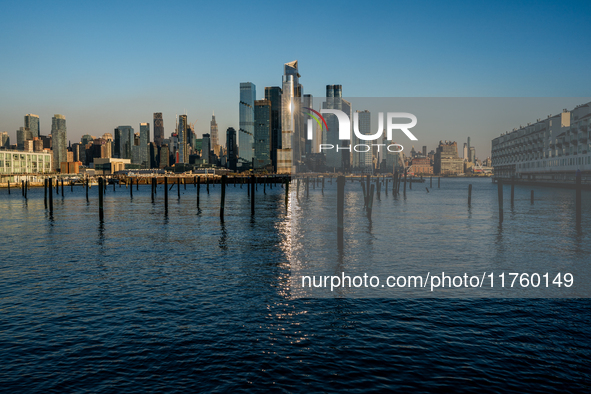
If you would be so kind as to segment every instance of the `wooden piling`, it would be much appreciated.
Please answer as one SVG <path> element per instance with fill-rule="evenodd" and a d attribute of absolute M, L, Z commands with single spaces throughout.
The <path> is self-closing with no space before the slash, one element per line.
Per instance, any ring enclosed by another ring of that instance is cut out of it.
<path fill-rule="evenodd" d="M 87 177 L 85 184 L 86 201 L 88 202 L 89 200 L 88 196 L 89 188 L 89 180 Z"/>
<path fill-rule="evenodd" d="M 209 187 L 210 183 L 209 176 L 206 176 L 206 186 L 207 194 L 209 195 L 210 188 Z"/>
<path fill-rule="evenodd" d="M 10 186 L 10 182 L 8 179 L 8 193 L 10 196 L 11 193 Z"/>
<path fill-rule="evenodd" d="M 227 175 L 222 175 L 221 180 L 221 199 L 220 214 L 220 218 L 223 222 L 224 215 L 225 199 L 225 195 L 226 183 Z"/>
<path fill-rule="evenodd" d="M 48 180 L 46 179 L 44 179 L 44 205 L 46 210 L 48 206 L 47 201 L 47 194 Z"/>
<path fill-rule="evenodd" d="M 471 200 L 472 188 L 472 184 L 469 184 L 468 191 L 468 206 L 471 206 Z"/>
<path fill-rule="evenodd" d="M 407 177 L 407 170 L 405 167 L 404 172 L 404 188 L 403 190 L 405 196 L 406 194 Z"/>
<path fill-rule="evenodd" d="M 200 177 L 197 177 L 196 191 L 197 197 L 196 195 L 197 208 L 199 211 L 200 195 Z"/>
<path fill-rule="evenodd" d="M 498 181 L 498 195 L 499 215 L 499 223 L 503 223 L 503 186 L 502 181 L 500 178 Z"/>
<path fill-rule="evenodd" d="M 366 211 L 368 219 L 371 221 L 371 219 L 373 204 L 374 191 L 375 185 L 373 184 L 371 184 L 371 186 L 368 198 L 367 210 Z"/>
<path fill-rule="evenodd" d="M 409 190 L 412 190 L 412 183 L 413 177 L 411 174 L 410 179 L 409 186 Z"/>
<path fill-rule="evenodd" d="M 99 179 L 99 190 L 98 188 L 99 194 L 99 220 L 102 222 L 104 219 L 104 210 L 103 203 L 104 195 L 103 188 L 105 188 L 104 180 L 101 176 Z"/>
<path fill-rule="evenodd" d="M 180 186 L 181 178 L 177 178 L 177 194 L 179 201 L 180 199 Z"/>
<path fill-rule="evenodd" d="M 432 176 L 430 176 L 430 188 L 432 188 Z"/>
<path fill-rule="evenodd" d="M 130 192 L 130 198 L 133 199 L 133 180 L 130 178 L 127 183 L 128 183 L 129 188 Z"/>
<path fill-rule="evenodd" d="M 151 200 L 153 204 L 154 202 L 154 194 L 155 184 L 154 184 L 155 179 L 153 176 L 151 179 Z"/>
<path fill-rule="evenodd" d="M 306 193 L 306 198 L 310 197 L 309 196 L 309 177 L 306 177 L 305 189 Z"/>
<path fill-rule="evenodd" d="M 73 181 L 70 181 L 71 191 L 72 193 L 73 191 Z"/>
<path fill-rule="evenodd" d="M 136 190 L 139 191 L 139 178 L 137 178 L 136 181 Z"/>
<path fill-rule="evenodd" d="M 290 179 L 286 179 L 285 182 L 285 199 L 286 209 L 288 205 L 289 187 Z"/>
<path fill-rule="evenodd" d="M 511 206 L 515 205 L 514 204 L 514 191 L 515 183 L 514 179 L 511 179 Z"/>
<path fill-rule="evenodd" d="M 250 195 L 251 201 L 251 215 L 254 215 L 255 213 L 255 195 L 256 179 L 254 175 L 252 175 L 251 178 L 251 191 Z"/>
<path fill-rule="evenodd" d="M 61 183 L 61 190 L 62 198 L 64 198 L 64 182 L 62 178 Z"/>
<path fill-rule="evenodd" d="M 164 196 L 165 212 L 169 211 L 168 210 L 168 178 L 166 175 L 164 178 Z"/>
<path fill-rule="evenodd" d="M 53 211 L 53 191 L 52 178 L 49 178 L 48 181 L 49 207 L 50 213 L 54 212 Z"/>
<path fill-rule="evenodd" d="M 362 180 L 361 185 L 363 193 L 364 204 L 364 208 L 367 207 L 368 203 L 368 192 L 367 194 L 365 184 Z"/>

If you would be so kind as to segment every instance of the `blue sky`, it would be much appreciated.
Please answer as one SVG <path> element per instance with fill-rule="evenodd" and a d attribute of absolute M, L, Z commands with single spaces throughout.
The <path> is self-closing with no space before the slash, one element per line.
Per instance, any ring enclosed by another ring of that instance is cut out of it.
<path fill-rule="evenodd" d="M 283 63 L 298 59 L 305 92 L 323 97 L 326 84 L 342 84 L 345 97 L 583 97 L 591 93 L 591 56 L 589 40 L 591 33 L 591 2 L 553 1 L 461 2 L 445 1 L 397 1 L 281 2 L 272 1 L 226 2 L 134 2 L 2 1 L 0 19 L 0 131 L 8 131 L 13 138 L 26 113 L 40 114 L 42 133 L 49 134 L 52 114 L 66 114 L 69 140 L 76 142 L 82 134 L 100 135 L 126 123 L 139 130 L 139 122 L 152 122 L 152 112 L 164 112 L 166 134 L 173 132 L 175 115 L 186 111 L 190 122 L 196 121 L 197 134 L 207 132 L 212 111 L 216 112 L 221 135 L 228 126 L 238 127 L 239 82 L 255 82 L 259 99 L 264 95 L 264 87 L 280 85 Z M 471 136 L 480 152 L 489 150 L 491 136 Z M 429 149 L 448 136 L 435 133 L 425 139 Z"/>

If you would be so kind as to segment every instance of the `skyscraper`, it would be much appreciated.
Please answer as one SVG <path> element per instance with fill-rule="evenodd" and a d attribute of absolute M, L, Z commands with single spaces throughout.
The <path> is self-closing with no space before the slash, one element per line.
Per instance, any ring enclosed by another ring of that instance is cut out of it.
<path fill-rule="evenodd" d="M 187 135 L 187 115 L 180 115 L 178 121 L 179 150 L 179 163 L 184 163 L 188 162 Z"/>
<path fill-rule="evenodd" d="M 280 87 L 265 87 L 265 99 L 270 101 L 271 105 L 271 117 L 270 121 L 271 137 L 271 160 L 275 171 L 277 171 L 277 153 L 278 149 L 281 149 L 281 96 L 282 92 Z"/>
<path fill-rule="evenodd" d="M 291 62 L 284 64 L 284 74 L 282 78 L 281 113 L 281 148 L 278 152 L 277 157 L 277 172 L 284 174 L 295 173 L 297 164 L 301 161 L 301 154 L 300 150 L 301 142 L 301 124 L 302 118 L 300 109 L 301 105 L 302 87 L 299 83 L 298 61 L 296 60 Z"/>
<path fill-rule="evenodd" d="M 467 160 L 469 159 L 468 154 L 468 152 L 467 143 L 464 143 L 463 150 L 463 159 Z"/>
<path fill-rule="evenodd" d="M 67 162 L 67 148 L 66 139 L 67 133 L 65 116 L 59 114 L 55 114 L 52 118 L 52 126 L 51 130 L 52 138 L 53 160 L 53 168 L 57 170 L 61 168 L 61 162 Z"/>
<path fill-rule="evenodd" d="M 1 132 L 0 135 L 0 148 L 7 148 L 10 144 L 10 140 L 8 132 Z"/>
<path fill-rule="evenodd" d="M 164 139 L 164 131 L 162 113 L 155 113 L 153 114 L 154 136 L 154 141 L 159 148 L 162 144 Z"/>
<path fill-rule="evenodd" d="M 27 114 L 24 118 L 24 127 L 29 129 L 29 130 L 31 134 L 31 139 L 35 138 L 40 136 L 39 123 L 39 116 L 37 115 L 31 114 Z"/>
<path fill-rule="evenodd" d="M 271 109 L 271 102 L 268 100 L 257 100 L 255 103 L 255 116 L 254 139 L 254 153 L 255 157 L 254 164 L 254 168 L 264 168 L 267 166 L 272 164 L 270 151 L 271 147 L 271 131 L 270 127 Z"/>
<path fill-rule="evenodd" d="M 115 148 L 114 157 L 125 159 L 132 159 L 132 147 L 134 144 L 134 129 L 130 126 L 118 126 L 115 130 Z"/>
<path fill-rule="evenodd" d="M 25 141 L 32 140 L 32 138 L 31 133 L 29 129 L 25 127 L 20 127 L 17 131 L 16 133 L 17 137 L 17 149 L 22 150 L 23 150 L 25 145 Z"/>
<path fill-rule="evenodd" d="M 251 164 L 254 155 L 254 102 L 256 98 L 256 88 L 254 84 L 250 82 L 240 83 L 239 123 L 239 134 L 238 138 L 239 150 L 239 156 Z"/>
<path fill-rule="evenodd" d="M 202 156 L 203 164 L 210 164 L 210 156 L 211 146 L 210 135 L 208 134 L 203 134 L 202 139 Z"/>
<path fill-rule="evenodd" d="M 470 137 L 468 137 L 467 140 L 467 147 L 468 157 L 468 161 L 472 161 L 470 159 L 470 148 L 471 150 L 470 141 Z"/>
<path fill-rule="evenodd" d="M 139 148 L 140 152 L 139 156 L 141 168 L 146 169 L 150 168 L 149 146 L 150 136 L 150 130 L 149 123 L 140 123 L 140 139 Z"/>
<path fill-rule="evenodd" d="M 236 171 L 237 167 L 237 154 L 236 137 L 236 133 L 235 128 L 229 127 L 226 132 L 226 136 L 227 158 L 228 168 L 233 171 Z"/>
<path fill-rule="evenodd" d="M 218 126 L 215 118 L 215 114 L 213 112 L 212 117 L 212 119 L 210 123 L 210 131 L 211 141 L 214 152 L 218 152 L 219 150 L 218 130 Z"/>

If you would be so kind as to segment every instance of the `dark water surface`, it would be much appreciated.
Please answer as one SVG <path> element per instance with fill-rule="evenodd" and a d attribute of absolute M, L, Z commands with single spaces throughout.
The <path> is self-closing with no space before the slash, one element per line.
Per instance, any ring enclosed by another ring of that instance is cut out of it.
<path fill-rule="evenodd" d="M 201 212 L 196 211 L 196 190 L 189 184 L 178 202 L 176 188 L 170 191 L 168 215 L 163 214 L 163 186 L 159 187 L 156 204 L 150 203 L 150 187 L 141 185 L 131 201 L 126 187 L 106 190 L 104 223 L 98 223 L 97 187 L 92 187 L 88 204 L 80 187 L 54 198 L 54 215 L 50 218 L 43 206 L 43 189 L 32 189 L 26 203 L 18 190 L 0 190 L 0 390 L 7 392 L 115 392 L 210 391 L 227 392 L 250 391 L 370 391 L 589 392 L 591 388 L 591 304 L 588 299 L 336 299 L 292 299 L 290 292 L 290 210 L 285 210 L 283 189 L 275 187 L 264 195 L 258 186 L 255 217 L 251 217 L 246 190 L 230 185 L 227 190 L 226 219 L 219 223 L 219 185 L 211 188 L 209 196 L 201 185 Z M 512 246 L 520 257 L 528 255 L 518 234 L 534 231 L 520 226 L 519 215 L 526 215 L 529 190 L 517 189 L 520 197 L 513 213 L 507 212 L 501 253 L 510 257 Z M 590 226 L 587 218 L 577 230 L 570 224 L 567 210 L 553 240 L 544 235 L 540 242 L 555 242 L 577 258 L 588 251 Z M 541 201 L 569 204 L 574 191 L 535 190 Z M 496 217 L 482 214 L 474 231 L 494 231 Z M 441 194 L 466 187 L 468 180 L 443 180 Z M 410 217 L 426 218 L 398 209 L 400 228 L 412 229 Z M 424 209 L 425 215 L 436 216 L 443 208 L 434 203 Z M 434 249 L 441 238 L 420 238 Z M 477 186 L 490 187 L 489 180 L 470 180 Z M 311 199 L 321 191 L 311 189 Z"/>

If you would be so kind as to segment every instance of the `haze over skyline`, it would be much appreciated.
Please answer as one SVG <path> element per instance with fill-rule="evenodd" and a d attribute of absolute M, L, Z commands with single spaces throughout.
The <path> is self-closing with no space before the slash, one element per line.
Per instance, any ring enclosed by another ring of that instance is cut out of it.
<path fill-rule="evenodd" d="M 26 113 L 39 114 L 41 134 L 49 134 L 53 114 L 66 115 L 69 141 L 77 142 L 83 134 L 102 135 L 120 125 L 129 125 L 138 131 L 140 122 L 152 122 L 153 112 L 163 112 L 166 137 L 175 129 L 175 114 L 187 113 L 189 122 L 195 122 L 197 135 L 208 132 L 211 115 L 215 110 L 222 143 L 227 127 L 238 127 L 239 82 L 253 82 L 257 88 L 257 99 L 263 98 L 265 86 L 280 86 L 283 63 L 298 59 L 305 93 L 322 98 L 327 84 L 342 84 L 344 97 L 586 97 L 591 90 L 591 77 L 587 71 L 591 60 L 586 39 L 591 31 L 588 21 L 591 7 L 587 2 L 499 2 L 478 4 L 428 1 L 408 3 L 376 2 L 372 4 L 344 1 L 336 3 L 299 2 L 297 7 L 279 7 L 273 2 L 195 4 L 191 2 L 102 2 L 98 4 L 71 2 L 33 2 L 3 3 L 3 19 L 0 46 L 4 61 L 0 65 L 0 131 L 7 131 L 13 139 Z M 478 153 L 490 150 L 490 135 L 482 136 L 470 135 Z M 438 140 L 454 138 L 440 131 L 418 142 L 432 149 Z M 520 123 L 536 120 L 526 117 Z"/>

